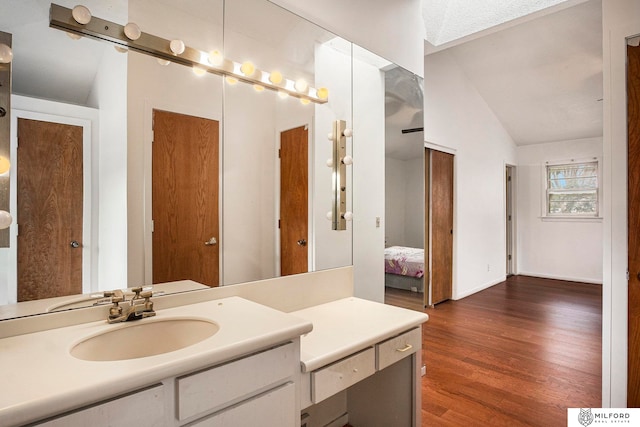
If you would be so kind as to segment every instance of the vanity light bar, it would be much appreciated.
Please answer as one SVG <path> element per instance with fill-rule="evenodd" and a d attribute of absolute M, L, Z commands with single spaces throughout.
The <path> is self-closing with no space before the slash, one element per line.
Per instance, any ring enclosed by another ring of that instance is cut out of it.
<path fill-rule="evenodd" d="M 332 132 L 333 138 L 333 179 L 332 186 L 333 190 L 332 209 L 332 230 L 346 230 L 346 221 L 345 217 L 346 211 L 346 166 L 343 161 L 346 155 L 346 136 L 344 135 L 346 128 L 346 122 L 343 120 L 336 120 L 333 124 L 333 128 Z"/>
<path fill-rule="evenodd" d="M 10 113 L 11 109 L 10 105 L 11 97 L 11 79 L 12 63 L 10 62 L 0 62 L 0 156 L 6 165 L 3 169 L 7 168 L 10 161 L 10 126 L 11 122 Z M 5 171 L 0 177 L 0 248 L 8 248 L 10 244 L 10 240 L 9 229 L 4 226 L 11 223 L 10 206 L 10 171 Z M 11 34 L 0 31 L 0 42 L 10 48 L 12 47 L 12 36 Z"/>
<path fill-rule="evenodd" d="M 70 33 L 106 41 L 125 48 L 175 63 L 195 68 L 199 68 L 211 73 L 223 76 L 229 76 L 248 84 L 257 85 L 301 99 L 320 104 L 328 102 L 328 96 L 320 98 L 318 89 L 311 87 L 304 93 L 295 90 L 295 81 L 283 78 L 281 84 L 273 84 L 269 79 L 269 73 L 256 69 L 252 76 L 245 75 L 241 70 L 241 64 L 224 58 L 220 65 L 216 66 L 208 63 L 208 53 L 186 46 L 183 52 L 178 54 L 173 53 L 170 48 L 171 41 L 141 31 L 140 37 L 134 41 L 125 36 L 125 26 L 93 16 L 87 24 L 80 24 L 74 19 L 71 9 L 52 3 L 50 10 L 50 27 Z"/>

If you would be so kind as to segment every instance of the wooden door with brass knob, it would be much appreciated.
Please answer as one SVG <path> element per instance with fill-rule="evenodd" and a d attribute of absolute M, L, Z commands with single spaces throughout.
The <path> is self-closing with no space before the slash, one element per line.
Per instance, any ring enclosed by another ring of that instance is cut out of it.
<path fill-rule="evenodd" d="M 307 125 L 295 128 L 280 133 L 280 234 L 281 258 L 281 276 L 308 272 L 308 130 Z"/>
<path fill-rule="evenodd" d="M 77 294 L 82 293 L 83 185 L 83 130 L 81 126 L 21 118 L 18 121 L 17 188 L 17 216 L 18 224 L 17 251 L 18 301 L 24 301 Z"/>
<path fill-rule="evenodd" d="M 192 280 L 212 287 L 219 285 L 219 212 L 218 208 L 219 176 L 219 121 L 159 110 L 153 110 L 152 181 L 152 210 L 153 228 L 152 245 L 153 283 L 181 280 Z"/>

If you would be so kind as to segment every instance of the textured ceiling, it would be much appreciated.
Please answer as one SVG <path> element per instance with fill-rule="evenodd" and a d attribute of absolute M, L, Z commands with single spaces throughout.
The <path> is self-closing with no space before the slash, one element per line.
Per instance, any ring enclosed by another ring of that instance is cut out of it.
<path fill-rule="evenodd" d="M 566 0 L 428 0 L 423 0 L 423 14 L 425 22 L 426 40 L 435 46 L 444 44 L 484 30 L 561 3 Z"/>

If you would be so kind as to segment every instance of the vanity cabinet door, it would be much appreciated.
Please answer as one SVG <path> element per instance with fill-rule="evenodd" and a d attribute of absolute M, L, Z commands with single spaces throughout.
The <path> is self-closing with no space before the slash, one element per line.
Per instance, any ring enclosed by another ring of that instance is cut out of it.
<path fill-rule="evenodd" d="M 293 427 L 298 425 L 298 415 L 295 410 L 295 386 L 292 382 L 258 396 L 231 408 L 217 413 L 205 419 L 201 420 L 189 425 L 191 427 L 255 426 L 274 427 Z"/>
<path fill-rule="evenodd" d="M 295 347 L 292 342 L 284 345 L 196 373 L 182 377 L 177 379 L 178 408 L 178 419 L 182 421 L 208 411 L 217 410 L 253 396 L 267 389 L 280 385 L 293 376 L 299 367 L 299 361 L 295 357 Z"/>
<path fill-rule="evenodd" d="M 141 391 L 119 397 L 115 399 L 93 405 L 34 425 L 50 427 L 74 427 L 97 426 L 131 426 L 160 427 L 165 426 L 165 413 L 164 390 L 162 385 L 156 385 Z"/>

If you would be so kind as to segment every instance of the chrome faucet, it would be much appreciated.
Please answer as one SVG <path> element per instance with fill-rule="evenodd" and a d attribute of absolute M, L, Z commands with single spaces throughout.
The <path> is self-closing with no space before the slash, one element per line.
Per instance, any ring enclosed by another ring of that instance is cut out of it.
<path fill-rule="evenodd" d="M 108 291 L 104 292 L 104 296 L 111 298 L 112 306 L 109 310 L 108 323 L 115 323 L 141 319 L 147 317 L 155 316 L 156 314 L 153 308 L 153 303 L 150 299 L 152 295 L 152 290 L 143 291 L 142 287 L 137 287 L 131 289 L 134 294 L 129 301 L 128 306 L 122 306 L 119 304 L 127 302 L 123 290 Z"/>

